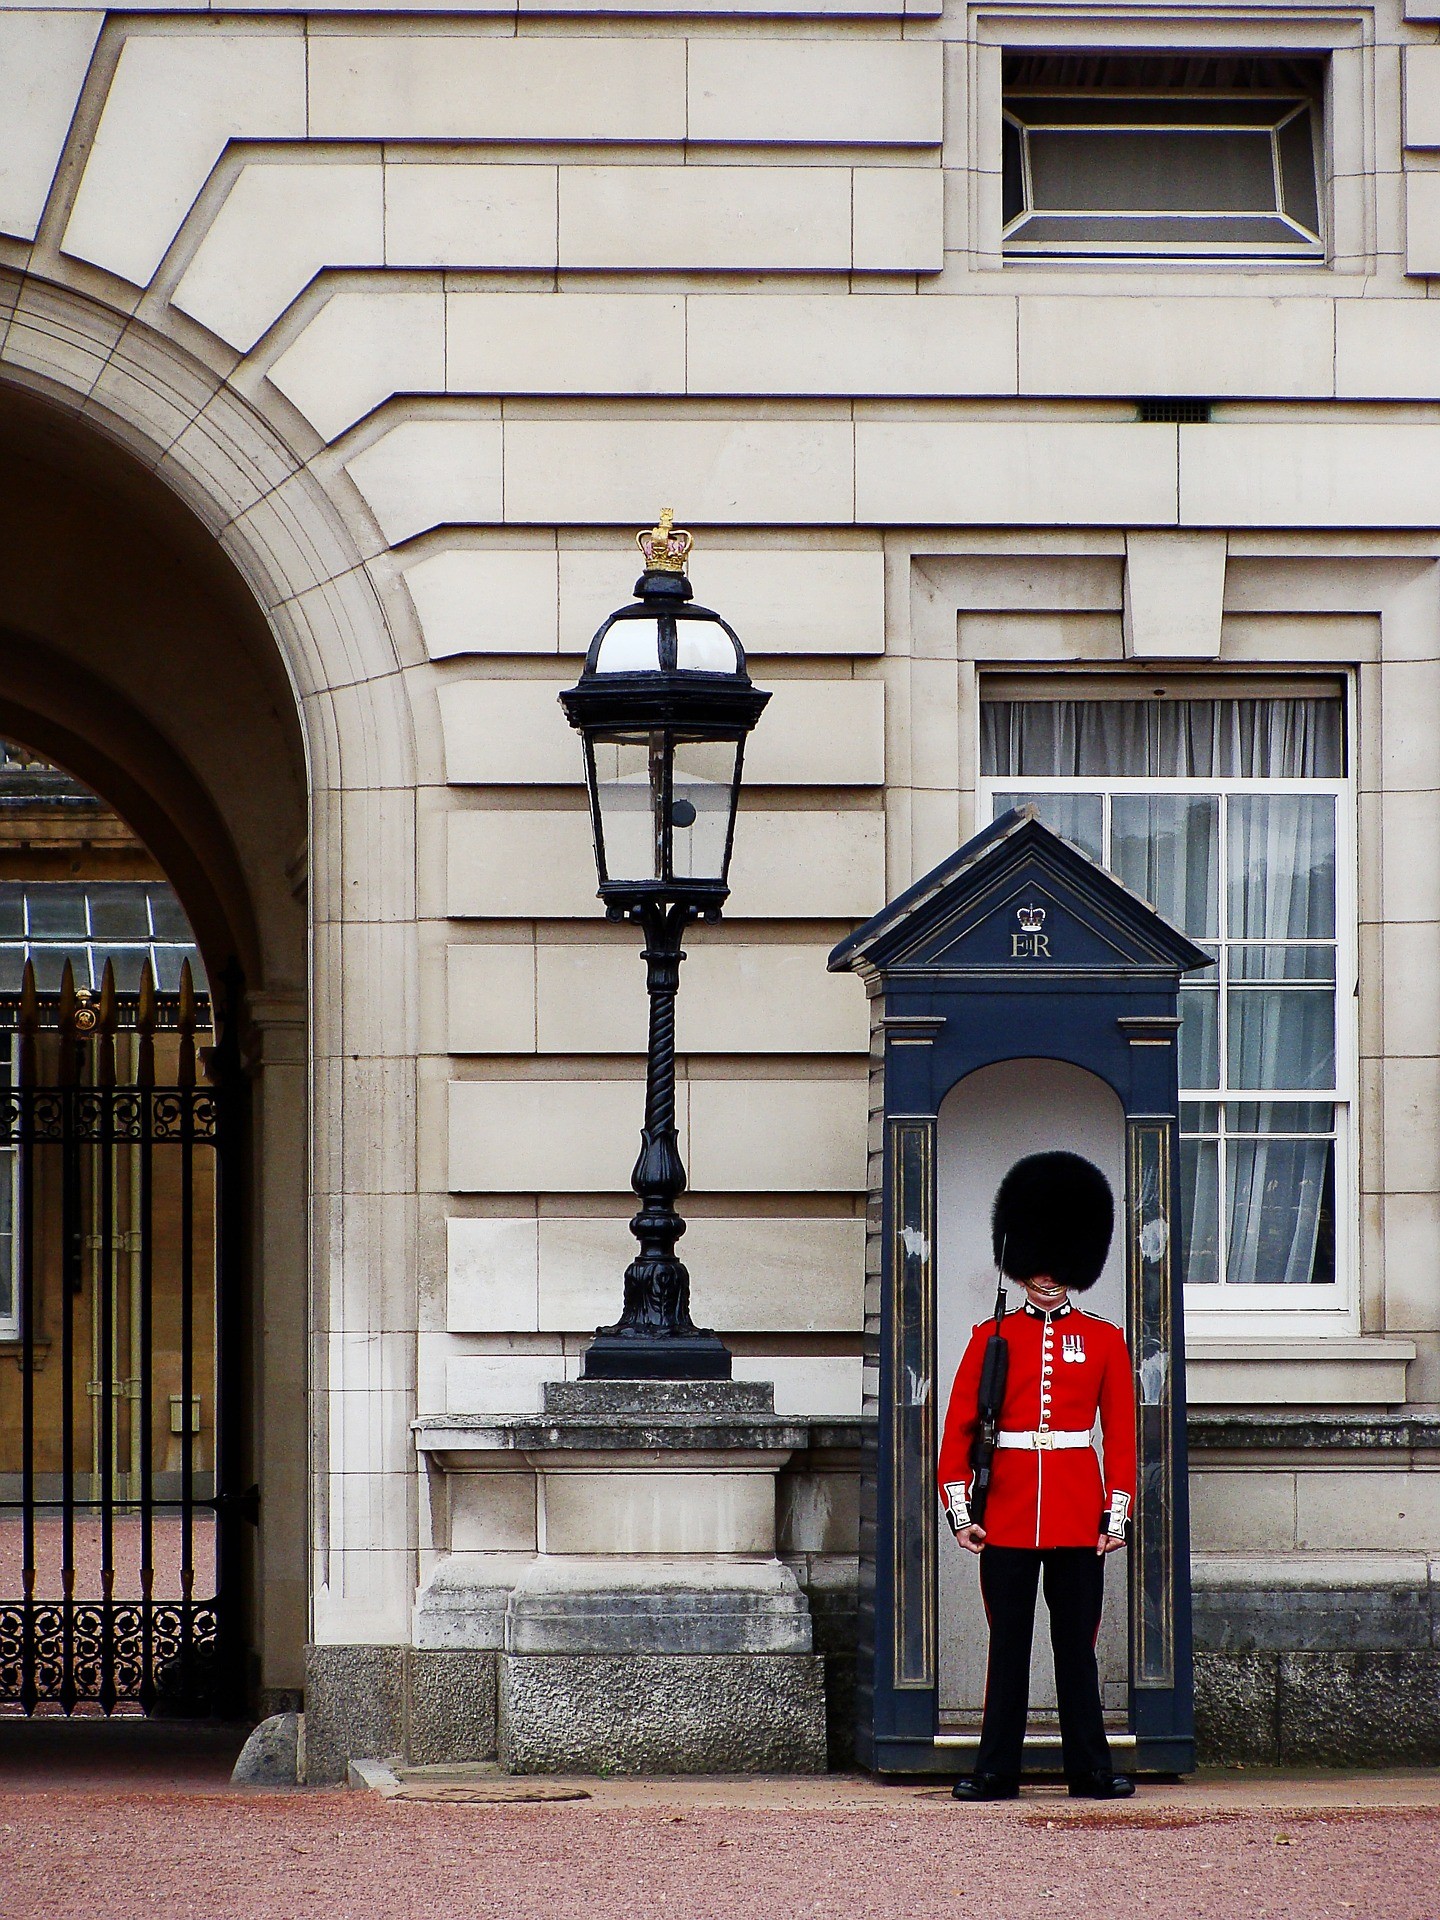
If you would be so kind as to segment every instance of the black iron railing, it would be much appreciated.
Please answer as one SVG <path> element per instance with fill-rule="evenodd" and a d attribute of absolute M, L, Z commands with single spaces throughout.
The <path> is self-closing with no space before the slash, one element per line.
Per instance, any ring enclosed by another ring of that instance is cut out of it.
<path fill-rule="evenodd" d="M 235 1496 L 237 1402 L 228 1386 L 236 1357 L 233 1298 L 235 1083 L 229 1045 L 212 1046 L 186 965 L 179 993 L 162 1006 L 147 965 L 139 993 L 122 1004 L 109 969 L 98 995 L 76 989 L 67 964 L 59 995 L 42 1001 L 29 968 L 14 1010 L 10 1085 L 0 1090 L 0 1147 L 12 1233 L 15 1378 L 0 1360 L 0 1711 L 213 1713 L 233 1711 L 240 1677 L 236 1576 L 243 1501 Z"/>

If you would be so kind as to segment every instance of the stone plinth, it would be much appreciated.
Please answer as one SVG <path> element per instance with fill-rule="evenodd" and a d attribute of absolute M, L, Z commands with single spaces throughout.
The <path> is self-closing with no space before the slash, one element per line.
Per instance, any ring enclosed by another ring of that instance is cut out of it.
<path fill-rule="evenodd" d="M 772 1388 L 763 1382 L 550 1382 L 538 1414 L 417 1421 L 416 1443 L 434 1473 L 437 1508 L 449 1518 L 449 1548 L 417 1596 L 415 1636 L 419 1648 L 493 1652 L 498 1664 L 500 1756 L 515 1771 L 608 1770 L 688 1772 L 773 1769 L 820 1770 L 825 1764 L 825 1695 L 806 1594 L 776 1554 L 776 1476 L 809 1439 L 805 1426 L 774 1414 Z"/>

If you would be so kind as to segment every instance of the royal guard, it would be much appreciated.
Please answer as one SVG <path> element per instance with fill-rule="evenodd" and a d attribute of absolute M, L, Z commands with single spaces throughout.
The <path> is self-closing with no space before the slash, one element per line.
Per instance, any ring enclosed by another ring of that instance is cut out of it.
<path fill-rule="evenodd" d="M 1132 1781 L 1114 1772 L 1104 1726 L 1095 1649 L 1101 1617 L 1106 1555 L 1123 1546 L 1135 1492 L 1136 1448 L 1132 1366 L 1123 1333 L 1116 1325 L 1082 1311 L 1069 1296 L 1092 1287 L 1105 1264 L 1114 1228 L 1114 1198 L 1101 1170 L 1073 1152 L 1047 1152 L 1022 1159 L 1005 1175 L 994 1201 L 991 1236 L 1002 1289 L 995 1319 L 975 1327 L 952 1389 L 938 1461 L 938 1483 L 947 1518 L 961 1546 L 978 1556 L 980 1584 L 991 1632 L 982 1730 L 974 1774 L 953 1789 L 956 1799 L 983 1801 L 1016 1797 L 1021 1767 L 1037 1587 L 1042 1580 L 1050 1619 L 1064 1768 L 1071 1796 L 1111 1800 L 1133 1794 Z M 1004 1279 L 1017 1281 L 1027 1297 L 1018 1311 L 1004 1313 Z M 1091 1440 L 1098 1413 L 1103 1439 L 1104 1473 Z"/>

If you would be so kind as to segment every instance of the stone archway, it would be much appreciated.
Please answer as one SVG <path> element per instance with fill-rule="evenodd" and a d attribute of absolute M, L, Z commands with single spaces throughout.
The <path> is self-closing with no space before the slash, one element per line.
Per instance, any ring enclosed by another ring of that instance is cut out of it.
<path fill-rule="evenodd" d="M 263 1507 L 250 1607 L 256 1705 L 268 1709 L 300 1687 L 307 1640 L 404 1638 L 413 1549 L 404 1462 L 356 1452 L 346 1436 L 375 1427 L 395 1369 L 337 1371 L 332 1360 L 378 1330 L 414 1340 L 414 748 L 397 647 L 357 541 L 333 498 L 258 411 L 162 336 L 85 298 L 32 280 L 23 284 L 0 351 L 0 500 L 9 533 L 0 566 L 0 724 L 59 760 L 104 796 L 145 840 L 180 892 L 212 970 L 236 956 L 247 980 L 246 1039 L 254 1121 L 250 1179 L 248 1448 Z M 384 963 L 370 975 L 344 958 L 374 924 L 385 926 Z"/>

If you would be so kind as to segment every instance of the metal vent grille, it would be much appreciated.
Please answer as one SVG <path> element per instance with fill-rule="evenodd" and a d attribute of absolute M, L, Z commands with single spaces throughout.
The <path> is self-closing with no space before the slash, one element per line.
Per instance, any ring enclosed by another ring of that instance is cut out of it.
<path fill-rule="evenodd" d="M 1137 400 L 1137 420 L 1143 423 L 1170 423 L 1193 424 L 1209 423 L 1212 416 L 1212 405 L 1211 401 L 1189 398 L 1151 398 Z"/>

